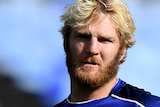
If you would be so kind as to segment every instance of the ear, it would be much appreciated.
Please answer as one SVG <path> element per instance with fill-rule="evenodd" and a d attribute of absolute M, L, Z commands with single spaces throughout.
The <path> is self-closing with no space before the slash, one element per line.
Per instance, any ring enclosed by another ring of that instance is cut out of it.
<path fill-rule="evenodd" d="M 120 57 L 119 62 L 121 62 L 126 56 L 127 48 L 125 47 L 123 47 L 121 51 L 120 55 L 119 59 Z"/>

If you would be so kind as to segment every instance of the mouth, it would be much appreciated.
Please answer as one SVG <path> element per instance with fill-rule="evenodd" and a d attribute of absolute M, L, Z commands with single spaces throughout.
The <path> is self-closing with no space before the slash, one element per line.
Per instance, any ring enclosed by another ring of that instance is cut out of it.
<path fill-rule="evenodd" d="M 97 65 L 99 64 L 95 62 L 83 62 L 86 64 Z"/>
<path fill-rule="evenodd" d="M 95 66 L 100 65 L 96 62 L 82 62 L 82 64 L 89 66 Z"/>
<path fill-rule="evenodd" d="M 94 68 L 100 66 L 100 60 L 96 58 L 88 58 L 84 59 L 80 61 L 81 65 L 81 66 L 85 67 Z"/>

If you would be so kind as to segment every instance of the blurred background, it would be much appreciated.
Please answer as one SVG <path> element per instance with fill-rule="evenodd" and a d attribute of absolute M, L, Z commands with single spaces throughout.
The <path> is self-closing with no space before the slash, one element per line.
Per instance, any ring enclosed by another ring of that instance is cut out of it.
<path fill-rule="evenodd" d="M 0 107 L 22 107 L 22 103 L 18 105 L 18 103 L 23 102 L 23 106 L 28 103 L 32 103 L 27 107 L 41 107 L 39 106 L 47 107 L 51 107 L 55 104 L 61 101 L 69 95 L 70 89 L 70 82 L 67 70 L 65 64 L 65 54 L 63 50 L 63 44 L 61 35 L 59 31 L 62 25 L 59 18 L 63 13 L 65 11 L 64 6 L 70 4 L 76 0 L 0 0 Z M 125 63 L 120 66 L 119 77 L 129 83 L 149 91 L 153 94 L 160 96 L 160 62 L 160 16 L 160 0 L 124 0 L 128 6 L 134 19 L 137 30 L 135 37 L 136 43 L 134 47 L 128 50 L 127 58 Z M 7 105 L 8 102 L 12 105 Z"/>

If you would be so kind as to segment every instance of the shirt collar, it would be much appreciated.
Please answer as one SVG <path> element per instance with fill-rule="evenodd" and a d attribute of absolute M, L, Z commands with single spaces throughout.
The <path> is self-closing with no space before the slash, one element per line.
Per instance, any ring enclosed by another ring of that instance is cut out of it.
<path fill-rule="evenodd" d="M 121 89 L 121 88 L 125 83 L 125 82 L 118 78 L 118 79 L 115 85 L 112 89 L 110 93 L 111 94 L 109 95 L 114 94 L 120 89 Z"/>

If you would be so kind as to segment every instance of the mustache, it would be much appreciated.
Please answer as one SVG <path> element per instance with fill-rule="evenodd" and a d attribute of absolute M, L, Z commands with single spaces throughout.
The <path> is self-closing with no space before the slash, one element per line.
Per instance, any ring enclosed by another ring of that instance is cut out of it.
<path fill-rule="evenodd" d="M 80 59 L 80 61 L 78 62 L 83 63 L 87 63 L 100 65 L 101 64 L 101 60 L 99 58 L 95 57 L 88 57 L 86 58 Z"/>

